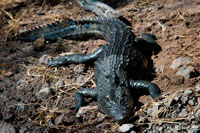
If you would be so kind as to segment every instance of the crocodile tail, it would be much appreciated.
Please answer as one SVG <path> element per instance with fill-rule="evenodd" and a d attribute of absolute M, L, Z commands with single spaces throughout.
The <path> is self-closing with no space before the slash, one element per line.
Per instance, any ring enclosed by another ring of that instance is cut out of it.
<path fill-rule="evenodd" d="M 17 40 L 26 41 L 30 42 L 33 41 L 37 40 L 37 39 L 42 37 L 43 38 L 46 40 L 55 40 L 59 38 L 67 38 L 71 39 L 78 38 L 83 38 L 87 36 L 89 35 L 87 34 L 98 36 L 96 37 L 102 38 L 103 36 L 102 29 L 103 25 L 97 19 L 93 19 L 92 18 L 88 19 L 84 19 L 79 21 L 74 21 L 70 19 L 68 19 L 50 24 L 45 25 L 36 27 L 34 28 L 21 33 L 16 36 Z"/>
<path fill-rule="evenodd" d="M 46 40 L 55 40 L 59 37 L 61 37 L 67 32 L 73 32 L 76 28 L 76 24 L 72 21 L 74 20 L 67 19 L 61 22 L 60 21 L 49 24 L 36 27 L 35 27 L 24 32 L 20 33 L 16 36 L 17 40 L 26 41 L 30 42 L 33 41 L 37 40 L 37 39 L 42 37 L 43 38 Z"/>

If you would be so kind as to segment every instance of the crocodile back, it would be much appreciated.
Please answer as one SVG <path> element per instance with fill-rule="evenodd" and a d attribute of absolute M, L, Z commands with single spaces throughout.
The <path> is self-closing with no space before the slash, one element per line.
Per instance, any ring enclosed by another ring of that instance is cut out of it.
<path fill-rule="evenodd" d="M 124 74 L 119 74 L 125 72 L 128 79 L 141 79 L 143 73 L 147 66 L 147 61 L 143 54 L 137 49 L 135 48 L 135 44 L 134 40 L 135 36 L 131 31 L 124 23 L 117 19 L 108 19 L 103 22 L 107 26 L 107 30 L 109 30 L 109 37 L 106 38 L 108 45 L 107 44 L 101 56 L 97 59 L 95 67 L 95 80 L 96 80 L 98 88 L 102 89 L 102 91 L 104 91 L 108 89 L 117 87 L 116 85 L 119 85 L 118 80 L 122 77 L 118 77 Z M 98 86 L 99 85 L 104 85 L 106 84 L 108 86 Z M 116 86 L 111 86 L 114 85 Z"/>

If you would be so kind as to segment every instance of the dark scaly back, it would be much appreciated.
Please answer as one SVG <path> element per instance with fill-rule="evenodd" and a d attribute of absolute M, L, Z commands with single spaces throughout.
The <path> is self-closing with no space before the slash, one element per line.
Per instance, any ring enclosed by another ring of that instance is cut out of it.
<path fill-rule="evenodd" d="M 116 79 L 121 78 L 120 74 L 121 75 L 125 74 L 122 72 L 127 72 L 127 79 L 131 78 L 138 79 L 137 74 L 140 69 L 143 70 L 143 68 L 147 67 L 147 62 L 144 56 L 139 50 L 135 48 L 135 42 L 134 40 L 135 36 L 128 27 L 124 23 L 117 19 L 108 19 L 108 21 L 104 19 L 104 23 L 107 25 L 110 32 L 109 38 L 107 38 L 107 42 L 108 44 L 104 50 L 102 55 L 97 59 L 95 67 L 95 71 L 99 71 L 94 74 L 99 74 L 94 76 L 98 87 L 101 91 L 101 93 L 110 93 L 105 91 L 111 91 L 110 87 L 114 89 L 118 85 Z M 122 80 L 126 81 L 126 79 L 119 79 Z M 106 85 L 108 86 L 101 86 L 103 85 L 107 84 Z M 131 75 L 134 74 L 136 75 Z"/>
<path fill-rule="evenodd" d="M 131 53 L 130 51 L 135 49 L 134 46 L 134 41 L 133 41 L 135 36 L 134 35 L 128 27 L 124 23 L 117 19 L 113 18 L 110 19 L 104 20 L 104 23 L 107 25 L 110 32 L 109 38 L 107 38 L 107 41 L 108 45 L 107 45 L 105 50 L 104 51 L 104 57 L 100 57 L 103 58 L 99 60 L 105 60 L 105 63 L 100 62 L 102 63 L 98 64 L 102 67 L 101 70 L 105 70 L 103 69 L 106 68 L 105 73 L 109 73 L 114 72 L 118 71 L 115 69 L 124 69 L 119 67 L 127 67 L 125 66 L 129 65 L 129 61 L 131 57 Z M 114 75 L 113 73 L 111 74 Z M 102 65 L 103 64 L 105 65 Z"/>

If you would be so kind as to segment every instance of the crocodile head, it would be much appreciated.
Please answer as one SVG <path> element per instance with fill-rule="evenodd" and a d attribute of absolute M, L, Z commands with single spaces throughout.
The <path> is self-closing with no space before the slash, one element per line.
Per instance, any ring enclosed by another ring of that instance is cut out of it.
<path fill-rule="evenodd" d="M 134 101 L 130 91 L 128 88 L 122 87 L 118 87 L 113 89 L 108 93 L 104 93 L 103 95 L 99 95 L 98 98 L 98 105 L 99 111 L 107 115 L 112 118 L 117 122 L 122 123 L 127 120 L 128 120 L 128 118 L 131 114 L 133 110 L 134 105 Z M 105 94 L 107 95 L 104 95 Z"/>

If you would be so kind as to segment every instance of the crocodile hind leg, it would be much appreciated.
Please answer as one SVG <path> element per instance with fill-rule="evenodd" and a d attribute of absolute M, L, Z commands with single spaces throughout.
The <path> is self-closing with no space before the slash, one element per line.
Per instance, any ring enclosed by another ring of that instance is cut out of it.
<path fill-rule="evenodd" d="M 148 91 L 152 98 L 156 98 L 156 97 L 160 96 L 161 92 L 159 87 L 155 84 L 147 81 L 139 80 L 129 80 L 129 83 L 132 88 L 137 89 L 143 89 L 143 91 Z"/>
<path fill-rule="evenodd" d="M 67 65 L 75 63 L 77 64 L 78 63 L 84 63 L 94 61 L 97 59 L 104 49 L 104 46 L 101 46 L 101 47 L 96 50 L 96 51 L 89 55 L 84 55 L 78 54 L 68 55 L 60 57 L 54 60 L 49 61 L 47 65 L 48 66 L 56 66 Z"/>
<path fill-rule="evenodd" d="M 83 98 L 86 97 L 90 97 L 97 98 L 98 94 L 97 89 L 95 88 L 83 88 L 79 89 L 79 90 L 75 92 L 75 107 L 74 107 L 76 111 L 80 108 L 83 102 Z"/>

